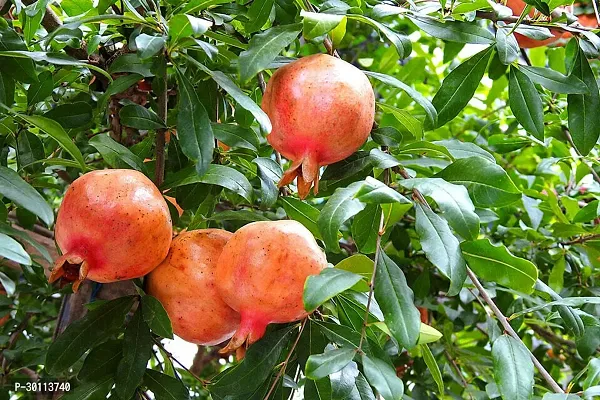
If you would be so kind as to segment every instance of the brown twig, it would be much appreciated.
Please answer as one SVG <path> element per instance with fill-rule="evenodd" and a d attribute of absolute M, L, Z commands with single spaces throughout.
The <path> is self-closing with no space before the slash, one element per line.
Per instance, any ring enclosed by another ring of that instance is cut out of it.
<path fill-rule="evenodd" d="M 277 375 L 266 396 L 265 396 L 264 400 L 268 400 L 272 393 L 274 392 L 278 382 L 285 372 L 288 363 L 294 351 L 298 344 L 308 318 L 304 318 L 301 324 L 300 329 L 295 341 L 290 349 L 287 356 L 282 365 L 280 370 Z"/>
<path fill-rule="evenodd" d="M 157 187 L 161 186 L 164 180 L 165 166 L 165 153 L 166 135 L 167 129 L 158 129 L 155 141 L 155 153 L 156 157 L 155 176 L 155 183 Z M 164 121 L 165 127 L 167 124 L 168 90 L 167 72 L 165 68 L 164 74 L 162 91 L 157 98 L 158 106 L 158 116 Z M 165 52 L 164 56 L 166 61 L 167 54 Z"/>
<path fill-rule="evenodd" d="M 176 363 L 193 377 L 204 387 L 206 387 L 208 383 L 207 381 L 201 378 L 196 374 L 189 369 L 174 357 L 170 352 L 166 350 L 162 343 L 157 339 L 153 338 L 154 343 L 173 361 Z"/>
<path fill-rule="evenodd" d="M 591 234 L 593 235 L 582 236 L 576 239 L 561 243 L 564 245 L 567 245 L 580 244 L 590 240 L 594 240 L 595 239 L 600 238 L 600 234 Z"/>
<path fill-rule="evenodd" d="M 512 337 L 522 343 L 521 339 L 511 326 L 507 319 L 491 298 L 485 289 L 471 269 L 467 267 L 467 273 L 472 282 L 478 290 L 481 297 L 493 312 L 507 333 Z M 532 361 L 544 379 L 555 393 L 564 393 L 564 391 L 546 370 L 533 354 L 531 352 L 527 346 L 525 346 L 529 354 Z"/>
<path fill-rule="evenodd" d="M 495 13 L 491 12 L 477 11 L 476 16 L 481 19 L 489 20 L 494 22 L 517 23 L 520 17 L 521 16 L 516 16 L 498 17 Z M 538 21 L 527 18 L 519 22 L 519 24 L 546 27 L 565 32 L 573 33 L 572 30 L 567 29 L 559 25 L 548 23 L 549 21 L 542 23 Z M 594 30 L 595 28 L 586 27 L 577 23 L 576 23 L 568 28 L 590 31 Z M 553 18 L 557 18 L 561 16 L 559 12 L 553 12 L 552 15 Z"/>
<path fill-rule="evenodd" d="M 457 374 L 461 380 L 462 384 L 462 386 L 466 388 L 468 384 L 463 375 L 462 372 L 454 359 L 452 358 L 447 350 L 444 350 L 444 353 L 447 359 L 450 363 L 450 364 Z"/>
<path fill-rule="evenodd" d="M 580 157 L 582 155 L 581 154 L 575 145 L 571 134 L 569 130 L 566 126 L 562 125 L 562 130 L 568 142 L 573 148 Z M 597 183 L 600 183 L 600 175 L 593 169 L 593 165 L 588 165 L 589 168 L 594 179 Z"/>

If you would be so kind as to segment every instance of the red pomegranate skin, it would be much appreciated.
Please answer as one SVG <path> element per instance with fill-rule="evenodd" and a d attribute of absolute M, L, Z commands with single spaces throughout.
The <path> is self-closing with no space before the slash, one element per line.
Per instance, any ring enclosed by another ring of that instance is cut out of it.
<path fill-rule="evenodd" d="M 56 262 L 49 279 L 51 283 L 59 278 L 74 282 L 73 290 L 76 291 L 81 282 L 86 278 L 96 282 L 105 283 L 136 278 L 145 275 L 155 268 L 167 255 L 172 237 L 171 217 L 166 203 L 162 195 L 153 182 L 140 172 L 126 169 L 113 169 L 93 171 L 82 176 L 73 182 L 67 190 L 59 210 L 55 227 L 55 235 L 56 241 L 63 255 Z"/>
<path fill-rule="evenodd" d="M 297 176 L 299 196 L 305 199 L 314 183 L 314 193 L 318 193 L 319 167 L 340 161 L 357 151 L 366 141 L 373 126 L 375 109 L 375 102 L 373 89 L 366 75 L 352 65 L 340 59 L 324 54 L 317 54 L 301 58 L 278 69 L 268 82 L 262 102 L 262 108 L 268 115 L 272 124 L 272 130 L 267 137 L 268 142 L 287 159 L 292 161 L 292 166 L 285 172 L 279 186 L 290 184 Z"/>
<path fill-rule="evenodd" d="M 164 306 L 172 322 L 174 333 L 186 341 L 201 345 L 215 345 L 231 338 L 239 326 L 240 316 L 222 300 L 217 291 L 215 283 L 216 267 L 217 261 L 225 246 L 233 234 L 224 230 L 216 229 L 205 229 L 181 233 L 173 241 L 167 258 L 147 276 L 147 290 L 149 294 L 156 297 Z"/>
<path fill-rule="evenodd" d="M 515 32 L 514 34 L 516 38 L 520 48 L 535 48 L 549 45 L 554 43 L 561 39 L 563 33 L 557 30 L 552 29 L 550 30 L 554 37 L 542 40 L 536 40 Z M 506 0 L 506 6 L 510 8 L 515 16 L 520 16 L 523 11 L 527 5 L 523 0 Z M 542 15 L 533 8 L 528 14 L 531 19 L 537 15 Z"/>
<path fill-rule="evenodd" d="M 282 221 L 255 222 L 248 224 L 237 231 L 226 245 L 217 263 L 216 283 L 220 294 L 224 301 L 241 315 L 241 325 L 223 352 L 239 349 L 243 344 L 250 345 L 262 337 L 269 323 L 286 323 L 304 318 L 307 314 L 303 305 L 303 291 L 307 276 L 319 274 L 327 265 L 325 256 L 308 229 L 298 222 L 286 220 Z"/>

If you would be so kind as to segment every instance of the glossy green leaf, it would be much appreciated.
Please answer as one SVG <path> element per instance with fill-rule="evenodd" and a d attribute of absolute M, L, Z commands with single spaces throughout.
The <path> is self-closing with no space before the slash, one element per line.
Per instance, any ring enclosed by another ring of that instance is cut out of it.
<path fill-rule="evenodd" d="M 588 364 L 588 369 L 586 378 L 583 383 L 583 388 L 588 389 L 593 386 L 600 384 L 600 358 L 596 358 L 591 360 Z"/>
<path fill-rule="evenodd" d="M 322 354 L 312 355 L 308 358 L 305 371 L 307 378 L 314 380 L 322 379 L 334 373 L 339 371 L 351 362 L 356 353 L 356 349 L 346 348 L 337 349 L 328 351 Z"/>
<path fill-rule="evenodd" d="M 349 289 L 362 280 L 362 276 L 336 268 L 326 268 L 318 275 L 309 276 L 306 281 L 304 287 L 303 300 L 305 310 L 310 311 L 314 310 L 321 305 L 333 297 Z M 316 380 L 321 378 L 312 378 Z"/>
<path fill-rule="evenodd" d="M 245 128 L 239 125 L 216 123 L 211 123 L 212 129 L 215 138 L 231 147 L 238 147 L 256 151 L 260 144 L 260 140 L 257 134 L 250 128 Z"/>
<path fill-rule="evenodd" d="M 152 110 L 136 104 L 128 104 L 121 108 L 119 113 L 120 119 L 122 124 L 133 127 L 138 129 L 149 130 L 161 129 L 166 127 L 161 118 Z"/>
<path fill-rule="evenodd" d="M 463 186 L 452 184 L 438 178 L 417 178 L 415 179 L 406 179 L 398 182 L 403 186 L 409 189 L 418 189 L 421 193 L 434 199 L 443 213 L 442 216 L 448 221 L 450 225 L 459 235 L 468 240 L 476 239 L 479 233 L 479 218 L 474 211 L 475 210 L 467 191 Z"/>
<path fill-rule="evenodd" d="M 291 197 L 283 197 L 279 199 L 288 217 L 301 223 L 318 239 L 322 239 L 317 223 L 320 214 L 319 210 L 307 203 Z"/>
<path fill-rule="evenodd" d="M 35 214 L 48 226 L 52 225 L 54 221 L 54 217 L 53 210 L 39 193 L 19 176 L 14 170 L 0 165 L 0 194 L 26 209 Z"/>
<path fill-rule="evenodd" d="M 262 33 L 254 35 L 249 43 L 248 49 L 242 52 L 239 57 L 238 67 L 241 81 L 246 82 L 252 78 L 259 72 L 267 68 L 267 67 L 283 49 L 294 41 L 302 30 L 302 24 L 293 24 L 289 25 L 282 25 L 271 28 Z"/>
<path fill-rule="evenodd" d="M 492 348 L 492 356 L 494 363 L 494 377 L 499 390 L 504 399 L 527 400 L 532 397 L 534 384 L 534 365 L 530 358 L 528 351 L 523 343 L 507 335 L 503 335 L 494 341 Z"/>
<path fill-rule="evenodd" d="M 385 400 L 397 400 L 403 398 L 404 390 L 403 382 L 397 377 L 394 368 L 385 362 L 381 360 L 362 355 L 363 370 L 366 377 L 369 382 Z"/>
<path fill-rule="evenodd" d="M 552 69 L 520 65 L 519 69 L 535 83 L 542 85 L 547 89 L 555 93 L 576 94 L 585 94 L 589 93 L 589 90 L 585 83 L 575 75 L 564 75 Z"/>
<path fill-rule="evenodd" d="M 82 367 L 77 376 L 80 381 L 94 381 L 99 378 L 103 378 L 107 376 L 113 377 L 117 369 L 117 367 L 122 357 L 123 342 L 120 340 L 111 340 L 101 344 L 92 349 L 85 359 Z"/>
<path fill-rule="evenodd" d="M 538 277 L 538 269 L 532 262 L 522 258 L 516 257 L 503 245 L 495 246 L 487 239 L 475 240 L 477 241 L 463 242 L 461 245 L 462 252 L 467 262 L 477 275 L 485 279 L 524 293 L 531 293 Z"/>
<path fill-rule="evenodd" d="M 511 67 L 509 74 L 509 104 L 514 115 L 524 128 L 538 139 L 543 141 L 544 137 L 544 117 L 542 101 L 535 87 L 529 78 L 515 67 Z"/>
<path fill-rule="evenodd" d="M 162 50 L 166 42 L 165 37 L 161 36 L 157 36 L 149 35 L 142 33 L 135 38 L 135 45 L 137 49 L 140 59 L 144 60 L 150 58 L 155 55 Z"/>
<path fill-rule="evenodd" d="M 104 378 L 84 382 L 76 387 L 71 391 L 65 393 L 61 398 L 63 400 L 98 400 L 107 398 L 108 395 L 114 383 L 114 379 L 113 376 L 105 376 Z"/>
<path fill-rule="evenodd" d="M 99 134 L 90 139 L 89 143 L 96 148 L 106 162 L 113 167 L 117 168 L 124 163 L 130 167 L 139 171 L 145 171 L 143 160 L 130 151 L 128 148 L 113 140 L 110 136 Z"/>
<path fill-rule="evenodd" d="M 419 337 L 420 319 L 420 314 L 414 304 L 414 297 L 413 292 L 408 285 L 403 272 L 381 249 L 377 261 L 377 271 L 375 277 L 375 297 L 383 313 L 386 324 L 392 335 L 398 342 L 402 346 L 407 349 L 413 348 L 417 343 Z M 368 380 L 373 384 L 368 374 L 367 376 Z"/>
<path fill-rule="evenodd" d="M 151 330 L 156 334 L 162 337 L 172 339 L 173 337 L 173 329 L 168 314 L 158 299 L 152 296 L 146 295 L 141 297 L 143 315 L 143 319 Z"/>
<path fill-rule="evenodd" d="M 19 118 L 36 127 L 56 140 L 62 148 L 64 148 L 79 164 L 84 171 L 87 168 L 80 150 L 58 122 L 41 116 L 33 115 L 27 115 L 19 114 Z"/>
<path fill-rule="evenodd" d="M 521 200 L 521 192 L 516 186 L 504 170 L 499 166 L 481 157 L 471 157 L 457 160 L 453 163 L 434 176 L 444 179 L 447 182 L 464 185 L 468 190 L 473 201 L 476 206 L 485 207 L 490 207 L 494 206 L 499 207 L 508 205 Z"/>
<path fill-rule="evenodd" d="M 596 112 L 600 109 L 600 95 L 598 85 L 583 50 L 579 50 L 574 63 L 572 71 L 572 75 L 583 81 L 589 90 L 589 94 L 569 94 L 567 98 L 568 106 L 568 126 L 576 149 L 583 155 L 587 155 L 597 142 L 600 135 L 600 113 Z"/>
<path fill-rule="evenodd" d="M 458 294 L 461 289 L 466 278 L 466 265 L 461 253 L 458 239 L 451 232 L 447 222 L 436 214 L 431 210 L 417 203 L 416 208 L 416 223 L 415 227 L 421 241 L 421 245 L 425 254 L 431 263 L 438 268 L 443 275 L 450 279 L 450 287 L 448 291 L 450 296 Z"/>
<path fill-rule="evenodd" d="M 177 77 L 179 85 L 179 110 L 177 116 L 178 137 L 183 153 L 191 160 L 195 162 L 196 167 L 196 171 L 199 175 L 203 175 L 207 171 L 212 160 L 214 145 L 214 138 L 211 123 L 205 108 L 199 99 L 197 93 L 189 80 L 181 71 L 177 70 Z"/>
<path fill-rule="evenodd" d="M 143 383 L 148 389 L 152 391 L 157 400 L 185 400 L 189 399 L 189 393 L 187 388 L 180 380 L 154 370 L 147 369 L 143 379 Z"/>
<path fill-rule="evenodd" d="M 356 291 L 367 292 L 369 289 L 368 281 L 370 281 L 373 270 L 373 260 L 363 254 L 355 254 L 344 259 L 335 265 L 335 268 L 354 273 L 362 276 L 363 280 L 358 281 L 356 285 L 352 289 Z"/>
<path fill-rule="evenodd" d="M 439 90 L 433 98 L 432 103 L 437 110 L 438 116 L 436 127 L 442 126 L 456 117 L 472 98 L 483 77 L 488 63 L 493 51 L 493 47 L 490 47 L 476 54 L 461 64 L 446 76 Z"/>
<path fill-rule="evenodd" d="M 496 47 L 500 61 L 505 65 L 509 65 L 515 61 L 516 61 L 519 55 L 519 45 L 513 33 L 510 34 L 510 29 L 506 27 L 502 27 L 497 29 L 496 34 Z"/>
<path fill-rule="evenodd" d="M 87 102 L 79 102 L 64 104 L 58 106 L 45 113 L 44 117 L 57 121 L 64 129 L 73 129 L 82 127 L 90 123 L 93 117 L 93 112 L 92 108 Z"/>
<path fill-rule="evenodd" d="M 420 346 L 423 356 L 423 358 L 437 386 L 439 395 L 442 396 L 444 395 L 444 386 L 443 377 L 438 365 L 433 354 L 427 345 L 423 344 Z"/>
<path fill-rule="evenodd" d="M 43 72 L 38 77 L 38 81 L 31 84 L 27 91 L 27 102 L 29 106 L 35 105 L 39 102 L 43 101 L 52 94 L 54 87 L 54 83 L 52 78 L 52 74 L 48 72 Z"/>
<path fill-rule="evenodd" d="M 417 26 L 431 36 L 441 39 L 455 42 L 477 44 L 490 44 L 494 42 L 494 35 L 488 30 L 479 26 L 478 24 L 459 21 L 446 21 L 442 22 L 437 19 L 416 15 L 409 19 Z"/>
<path fill-rule="evenodd" d="M 2 257 L 24 265 L 31 265 L 32 261 L 29 255 L 23 248 L 20 243 L 4 233 L 0 233 L 0 257 Z"/>
<path fill-rule="evenodd" d="M 280 165 L 275 161 L 269 158 L 264 157 L 260 157 L 253 160 L 252 162 L 257 165 L 257 174 L 261 182 L 261 191 L 262 195 L 261 200 L 261 205 L 264 207 L 272 207 L 276 202 L 278 197 L 279 191 L 277 184 L 281 179 L 282 173 L 283 173 Z"/>
<path fill-rule="evenodd" d="M 309 12 L 303 10 L 300 15 L 303 17 L 303 36 L 307 39 L 312 39 L 317 38 L 328 33 L 341 23 L 345 19 L 344 15 L 329 14 Z"/>
<path fill-rule="evenodd" d="M 181 39 L 196 35 L 200 35 L 204 33 L 212 26 L 212 22 L 204 19 L 185 14 L 176 14 L 169 21 L 169 39 L 171 44 L 177 43 Z"/>
<path fill-rule="evenodd" d="M 247 13 L 248 21 L 244 26 L 247 33 L 252 33 L 260 30 L 265 24 L 268 20 L 272 9 L 275 3 L 275 0 L 256 0 L 252 2 L 252 3 Z"/>

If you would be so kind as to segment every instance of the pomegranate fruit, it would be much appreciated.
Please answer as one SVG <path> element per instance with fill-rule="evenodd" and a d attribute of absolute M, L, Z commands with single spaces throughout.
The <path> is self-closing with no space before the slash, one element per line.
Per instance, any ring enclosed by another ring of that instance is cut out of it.
<path fill-rule="evenodd" d="M 307 314 L 303 305 L 303 293 L 305 281 L 308 276 L 317 274 L 328 265 L 325 256 L 308 229 L 298 222 L 286 220 L 282 221 L 256 222 L 248 224 L 237 231 L 225 246 L 217 263 L 216 284 L 220 294 L 224 301 L 241 315 L 241 325 L 223 352 L 240 349 L 244 344 L 248 346 L 262 337 L 269 323 L 286 323 L 304 318 Z"/>
<path fill-rule="evenodd" d="M 297 185 L 300 197 L 305 199 L 314 183 L 314 193 L 318 193 L 319 167 L 337 162 L 349 156 L 361 147 L 367 139 L 374 121 L 375 103 L 373 89 L 367 77 L 359 69 L 344 61 L 325 54 L 318 54 L 301 58 L 277 70 L 268 82 L 262 102 L 262 108 L 268 115 L 272 124 L 272 130 L 266 138 L 272 147 L 292 162 L 292 166 L 285 172 L 279 184 L 280 187 L 292 182 L 298 177 Z"/>
<path fill-rule="evenodd" d="M 533 48 L 545 46 L 556 42 L 562 38 L 562 32 L 554 29 L 549 30 L 554 36 L 554 37 L 542 40 L 536 40 L 515 32 L 515 38 L 516 38 L 520 48 Z M 527 5 L 523 0 L 506 0 L 506 6 L 510 8 L 515 16 L 520 16 L 523 11 Z M 529 12 L 528 16 L 532 18 L 537 15 L 542 15 L 534 9 Z"/>
<path fill-rule="evenodd" d="M 174 333 L 186 341 L 201 345 L 214 345 L 229 339 L 240 325 L 240 315 L 227 305 L 218 294 L 215 284 L 216 267 L 217 261 L 225 246 L 233 234 L 219 229 L 205 229 L 181 233 L 173 240 L 167 258 L 147 276 L 147 291 L 163 304 L 172 322 Z"/>
<path fill-rule="evenodd" d="M 138 171 L 114 169 L 93 171 L 76 179 L 67 190 L 59 210 L 55 227 L 55 235 L 56 241 L 63 255 L 57 259 L 48 281 L 53 282 L 60 278 L 68 282 L 74 282 L 72 290 L 76 291 L 81 283 L 86 278 L 96 282 L 104 283 L 140 277 L 154 269 L 167 256 L 172 236 L 171 220 L 168 207 L 161 193 L 147 177 Z"/>

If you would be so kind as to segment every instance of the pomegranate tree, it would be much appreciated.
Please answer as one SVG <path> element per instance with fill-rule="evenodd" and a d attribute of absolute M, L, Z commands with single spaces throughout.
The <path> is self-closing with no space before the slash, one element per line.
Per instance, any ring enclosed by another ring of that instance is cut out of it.
<path fill-rule="evenodd" d="M 297 221 L 285 221 L 252 222 L 237 231 L 225 246 L 217 264 L 216 284 L 220 294 L 226 303 L 241 314 L 241 324 L 224 351 L 230 351 L 255 342 L 263 336 L 268 323 L 285 323 L 301 319 L 307 315 L 303 305 L 303 294 L 304 284 L 308 276 L 317 274 L 328 265 L 325 256 L 308 229 Z"/>
<path fill-rule="evenodd" d="M 305 198 L 314 184 L 314 194 L 318 193 L 319 167 L 337 162 L 347 157 L 359 149 L 365 142 L 370 132 L 374 121 L 375 103 L 373 90 L 367 77 L 358 69 L 349 63 L 325 54 L 318 54 L 299 59 L 277 70 L 268 82 L 262 102 L 262 108 L 268 115 L 272 124 L 272 130 L 267 137 L 268 142 L 286 158 L 292 161 L 292 165 L 284 174 L 279 184 L 280 187 L 292 182 L 298 177 L 297 185 L 300 198 Z"/>
<path fill-rule="evenodd" d="M 217 293 L 215 283 L 216 267 L 217 261 L 232 234 L 224 230 L 216 229 L 206 229 L 182 233 L 173 240 L 167 258 L 149 274 L 147 281 L 147 292 L 158 298 L 165 308 L 172 322 L 174 333 L 187 341 L 202 345 L 214 345 L 229 339 L 239 326 L 240 318 L 239 314 L 227 305 Z"/>
<path fill-rule="evenodd" d="M 555 36 L 547 39 L 539 40 L 533 39 L 521 34 L 515 32 L 515 38 L 516 38 L 520 48 L 534 48 L 538 47 L 545 46 L 552 44 L 560 40 L 563 34 L 559 31 L 554 29 L 550 29 L 550 32 Z M 520 16 L 524 10 L 527 5 L 523 0 L 507 0 L 505 5 L 513 11 L 513 15 Z M 531 18 L 541 14 L 534 9 L 532 9 L 527 15 Z"/>
<path fill-rule="evenodd" d="M 142 173 L 132 170 L 113 169 L 94 171 L 86 174 L 75 180 L 67 190 L 57 216 L 55 231 L 56 241 L 63 255 L 57 259 L 48 281 L 53 282 L 60 278 L 68 282 L 74 282 L 72 290 L 77 291 L 80 284 L 86 278 L 96 282 L 104 283 L 141 277 L 156 267 L 167 255 L 172 236 L 171 218 L 167 205 L 161 193 L 152 182 Z"/>

